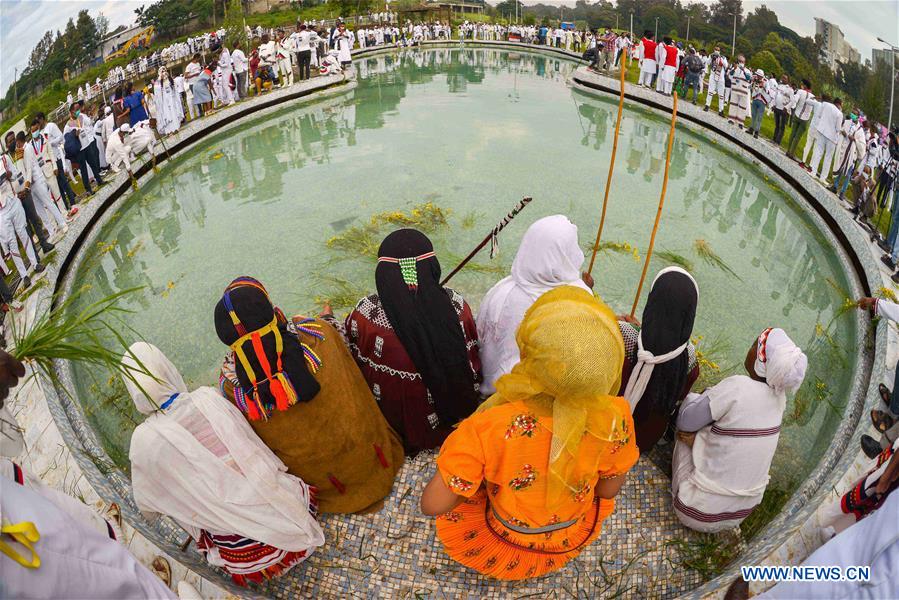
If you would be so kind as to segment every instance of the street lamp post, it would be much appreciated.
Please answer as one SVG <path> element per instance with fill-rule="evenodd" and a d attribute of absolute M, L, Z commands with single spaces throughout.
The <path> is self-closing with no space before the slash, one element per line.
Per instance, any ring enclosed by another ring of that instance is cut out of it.
<path fill-rule="evenodd" d="M 633 10 L 631 10 L 630 13 L 630 26 L 629 30 L 630 34 L 632 40 L 633 38 Z"/>
<path fill-rule="evenodd" d="M 734 11 L 733 16 L 734 17 L 733 24 L 732 50 L 731 59 L 733 59 L 735 52 L 735 43 L 736 31 L 737 17 L 738 13 Z"/>
<path fill-rule="evenodd" d="M 690 35 L 690 24 L 692 16 L 688 16 L 687 21 L 688 19 L 687 25 L 686 42 L 689 43 Z"/>
<path fill-rule="evenodd" d="M 657 41 L 658 38 L 658 25 L 659 17 L 656 17 L 655 20 L 655 32 L 654 36 Z"/>
<path fill-rule="evenodd" d="M 896 58 L 896 53 L 899 48 L 879 37 L 878 36 L 877 40 L 891 47 L 890 57 L 891 69 L 891 81 L 890 104 L 888 119 L 888 129 L 892 130 L 892 121 L 894 101 L 894 97 L 896 74 L 895 66 Z"/>

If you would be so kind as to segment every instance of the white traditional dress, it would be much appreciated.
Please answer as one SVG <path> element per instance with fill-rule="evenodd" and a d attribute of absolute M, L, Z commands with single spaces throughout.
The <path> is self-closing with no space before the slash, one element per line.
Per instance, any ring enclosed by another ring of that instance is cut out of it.
<path fill-rule="evenodd" d="M 737 64 L 733 69 L 730 76 L 732 84 L 728 116 L 742 124 L 749 115 L 751 72 L 743 65 Z"/>
<path fill-rule="evenodd" d="M 154 84 L 154 98 L 156 99 L 157 129 L 161 135 L 167 135 L 178 130 L 183 119 L 183 109 L 180 98 L 175 88 L 174 82 L 165 74 L 161 74 Z"/>

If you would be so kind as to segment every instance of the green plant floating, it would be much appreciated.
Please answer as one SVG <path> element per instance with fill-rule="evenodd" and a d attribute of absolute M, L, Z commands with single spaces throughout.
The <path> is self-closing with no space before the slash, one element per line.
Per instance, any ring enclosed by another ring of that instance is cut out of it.
<path fill-rule="evenodd" d="M 366 288 L 359 284 L 340 277 L 329 275 L 320 275 L 318 278 L 318 284 L 324 289 L 321 293 L 315 297 L 315 302 L 320 305 L 327 303 L 335 310 L 353 308 L 361 298 L 367 296 L 369 292 Z"/>
<path fill-rule="evenodd" d="M 698 239 L 694 241 L 694 249 L 697 254 L 704 262 L 722 270 L 741 281 L 742 280 L 713 250 L 708 242 L 703 239 Z"/>
<path fill-rule="evenodd" d="M 467 230 L 472 228 L 480 221 L 485 217 L 485 214 L 477 211 L 470 211 L 462 218 L 461 224 L 462 228 Z"/>
<path fill-rule="evenodd" d="M 363 225 L 349 228 L 327 240 L 326 244 L 328 248 L 334 249 L 357 255 L 373 258 L 377 257 L 378 250 L 381 242 L 380 229 L 377 225 L 368 223 Z"/>
<path fill-rule="evenodd" d="M 35 374 L 40 372 L 60 389 L 64 389 L 61 385 L 53 365 L 53 360 L 65 360 L 109 372 L 116 376 L 125 377 L 140 387 L 135 378 L 135 374 L 151 375 L 139 360 L 135 368 L 123 365 L 121 359 L 130 345 L 121 330 L 134 333 L 121 319 L 122 315 L 133 312 L 121 306 L 122 300 L 142 290 L 142 287 L 130 288 L 90 303 L 76 311 L 78 298 L 89 288 L 85 287 L 54 307 L 52 301 L 38 312 L 33 322 L 24 326 L 17 325 L 15 319 L 11 319 L 11 354 L 21 361 L 33 365 Z"/>
<path fill-rule="evenodd" d="M 614 241 L 604 241 L 599 244 L 598 251 L 600 253 L 612 253 L 626 255 L 630 255 L 636 262 L 640 262 L 640 254 L 638 248 L 626 242 Z M 592 253 L 594 248 L 593 244 L 587 244 L 584 249 L 588 253 Z"/>
<path fill-rule="evenodd" d="M 691 272 L 694 270 L 693 263 L 681 254 L 669 251 L 659 251 L 654 254 L 654 256 L 673 265 L 680 267 L 687 271 Z"/>

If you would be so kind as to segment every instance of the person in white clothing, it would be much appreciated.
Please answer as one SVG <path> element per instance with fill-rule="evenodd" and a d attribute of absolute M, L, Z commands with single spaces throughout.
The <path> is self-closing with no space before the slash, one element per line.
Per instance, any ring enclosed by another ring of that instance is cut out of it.
<path fill-rule="evenodd" d="M 822 94 L 820 99 L 816 98 L 809 101 L 813 104 L 813 110 L 812 117 L 809 124 L 806 140 L 800 165 L 807 170 L 811 171 L 809 166 L 811 153 L 815 145 L 815 135 L 822 111 L 822 107 L 825 103 L 829 103 L 831 99 L 828 94 Z"/>
<path fill-rule="evenodd" d="M 54 155 L 55 165 L 54 174 L 56 178 L 58 191 L 68 212 L 68 217 L 73 217 L 78 214 L 78 208 L 75 204 L 77 199 L 67 177 L 65 164 L 69 161 L 65 160 L 63 147 L 64 137 L 62 132 L 56 123 L 47 120 L 44 112 L 39 112 L 35 117 L 41 124 L 44 137 L 49 142 Z"/>
<path fill-rule="evenodd" d="M 732 91 L 729 105 L 728 118 L 731 122 L 737 124 L 740 129 L 744 129 L 745 119 L 749 116 L 750 100 L 750 85 L 752 78 L 752 73 L 745 65 L 745 57 L 741 55 L 737 57 L 737 63 L 731 67 L 730 76 L 732 84 Z"/>
<path fill-rule="evenodd" d="M 814 150 L 811 161 L 808 165 L 814 177 L 825 181 L 830 177 L 833 155 L 843 122 L 842 103 L 840 99 L 836 98 L 833 103 L 824 101 L 820 109 L 821 113 L 815 132 Z M 821 165 L 822 154 L 824 161 Z"/>
<path fill-rule="evenodd" d="M 129 176 L 133 178 L 131 163 L 132 159 L 132 152 L 127 137 L 131 130 L 130 126 L 127 123 L 120 126 L 110 137 L 106 150 L 106 158 L 109 165 L 112 170 L 117 173 L 124 167 Z"/>
<path fill-rule="evenodd" d="M 248 82 L 247 76 L 248 70 L 248 60 L 242 49 L 242 43 L 238 42 L 234 44 L 234 49 L 231 53 L 231 57 L 234 79 L 235 77 L 235 92 L 239 99 L 243 99 L 247 96 Z"/>
<path fill-rule="evenodd" d="M 800 89 L 794 93 L 788 109 L 792 115 L 792 126 L 787 148 L 787 157 L 795 160 L 795 155 L 799 140 L 804 133 L 808 130 L 809 123 L 812 117 L 812 112 L 815 106 L 815 98 L 811 91 L 811 83 L 806 79 L 802 80 Z"/>
<path fill-rule="evenodd" d="M 849 118 L 845 120 L 841 130 L 842 154 L 837 156 L 837 174 L 830 189 L 842 200 L 851 179 L 856 169 L 857 164 L 865 155 L 866 141 L 864 128 L 855 109 L 851 114 Z"/>
<path fill-rule="evenodd" d="M 353 43 L 352 32 L 347 30 L 342 22 L 335 32 L 334 37 L 333 48 L 338 51 L 338 59 L 342 67 L 345 67 L 352 63 L 351 52 Z"/>
<path fill-rule="evenodd" d="M 276 66 L 280 83 L 280 87 L 287 85 L 293 85 L 294 81 L 294 76 L 291 61 L 292 48 L 289 39 L 285 37 L 284 31 L 279 29 L 276 35 L 276 43 L 275 41 L 277 61 Z"/>
<path fill-rule="evenodd" d="M 638 85 L 649 87 L 657 70 L 656 55 L 656 49 L 657 45 L 654 40 L 654 33 L 650 30 L 646 30 L 638 48 L 638 55 L 640 70 Z M 596 52 L 599 53 L 599 48 L 596 48 Z"/>
<path fill-rule="evenodd" d="M 678 433 L 673 455 L 672 478 L 672 498 L 676 516 L 685 526 L 698 531 L 712 533 L 738 526 L 760 504 L 769 479 L 769 469 L 777 447 L 787 393 L 795 392 L 801 386 L 807 367 L 807 358 L 782 329 L 768 328 L 755 340 L 746 356 L 745 365 L 748 375 L 731 376 L 700 394 L 691 394 L 683 403 L 677 419 Z"/>
<path fill-rule="evenodd" d="M 54 243 L 68 231 L 68 227 L 53 198 L 44 171 L 44 166 L 52 160 L 51 151 L 40 132 L 39 122 L 35 119 L 31 124 L 32 139 L 24 144 L 24 153 L 23 157 L 25 184 L 31 191 L 37 212 L 49 235 L 50 242 Z"/>
<path fill-rule="evenodd" d="M 168 515 L 192 535 L 211 564 L 219 566 L 239 577 L 267 579 L 284 573 L 310 556 L 325 540 L 323 531 L 315 519 L 313 492 L 307 484 L 287 472 L 287 467 L 260 439 L 242 413 L 215 388 L 203 386 L 189 393 L 180 373 L 157 347 L 140 341 L 130 346 L 121 364 L 130 369 L 130 377 L 122 379 L 138 411 L 148 416 L 132 433 L 129 453 L 134 500 L 141 511 Z M 233 536 L 240 536 L 243 548 L 257 548 L 259 555 L 254 563 L 229 564 L 220 560 L 219 549 L 234 543 Z"/>
<path fill-rule="evenodd" d="M 131 131 L 129 137 L 129 145 L 134 156 L 137 157 L 146 150 L 150 153 L 155 165 L 155 150 L 156 138 L 150 125 L 149 121 L 141 121 L 134 126 Z"/>
<path fill-rule="evenodd" d="M 707 97 L 704 111 L 707 112 L 711 106 L 713 97 L 718 96 L 718 112 L 720 116 L 724 117 L 724 112 L 725 74 L 727 69 L 728 63 L 727 59 L 720 53 L 720 48 L 716 47 L 709 60 L 709 77 Z"/>
<path fill-rule="evenodd" d="M 20 251 L 20 242 L 31 265 L 36 273 L 44 271 L 45 267 L 38 262 L 32 242 L 26 228 L 27 222 L 25 212 L 17 193 L 13 179 L 19 178 L 7 154 L 3 154 L 0 158 L 3 167 L 0 171 L 0 244 L 4 254 L 10 255 L 26 290 L 31 284 L 28 271 L 24 265 Z"/>
<path fill-rule="evenodd" d="M 223 104 L 231 105 L 235 103 L 231 88 L 231 79 L 233 68 L 231 54 L 226 46 L 223 44 L 219 55 L 218 66 L 221 70 L 222 85 L 220 87 L 221 98 L 220 99 Z"/>
<path fill-rule="evenodd" d="M 515 338 L 517 329 L 529 307 L 544 293 L 558 286 L 569 285 L 592 291 L 583 280 L 581 271 L 585 258 L 579 243 L 577 227 L 564 215 L 555 215 L 542 218 L 532 224 L 524 235 L 512 265 L 511 274 L 494 285 L 483 298 L 477 317 L 477 330 L 479 334 L 483 377 L 480 387 L 482 395 L 487 396 L 495 392 L 495 382 L 501 376 L 509 372 L 520 359 L 518 346 Z"/>

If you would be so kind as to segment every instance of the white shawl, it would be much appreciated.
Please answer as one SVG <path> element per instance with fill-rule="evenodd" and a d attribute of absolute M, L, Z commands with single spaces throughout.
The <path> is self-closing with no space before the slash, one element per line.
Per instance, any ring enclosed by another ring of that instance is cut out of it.
<path fill-rule="evenodd" d="M 559 286 L 568 285 L 579 287 L 593 293 L 581 279 L 581 270 L 585 258 L 578 242 L 577 228 L 564 214 L 544 217 L 532 224 L 523 237 L 511 269 L 511 275 L 501 280 L 488 291 L 481 303 L 477 319 L 477 328 L 480 340 L 480 354 L 484 379 L 480 389 L 484 396 L 495 392 L 494 382 L 502 375 L 510 372 L 520 358 L 515 338 L 517 330 L 528 308 L 544 293 Z"/>
<path fill-rule="evenodd" d="M 286 473 L 286 467 L 256 435 L 238 409 L 211 388 L 204 387 L 188 393 L 179 372 L 157 347 L 142 342 L 132 345 L 122 362 L 133 366 L 138 360 L 155 378 L 134 372 L 142 390 L 131 381 L 125 381 L 139 411 L 151 415 L 133 432 L 130 450 L 134 498 L 140 510 L 167 514 L 187 528 L 201 528 L 217 534 L 237 534 L 288 551 L 311 551 L 325 542 L 323 532 L 310 512 L 310 489 L 299 479 Z"/>
<path fill-rule="evenodd" d="M 637 362 L 633 368 L 624 392 L 624 398 L 628 401 L 632 414 L 642 397 L 651 378 L 655 365 L 667 362 L 680 356 L 690 343 L 689 337 L 679 346 L 665 354 L 657 356 L 643 349 L 642 330 L 637 341 Z M 653 286 L 662 275 L 671 272 L 677 272 L 687 276 L 696 288 L 698 298 L 699 293 L 698 286 L 694 278 L 685 270 L 679 267 L 669 267 L 659 271 L 653 281 Z"/>

